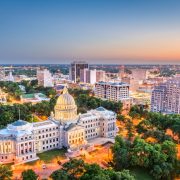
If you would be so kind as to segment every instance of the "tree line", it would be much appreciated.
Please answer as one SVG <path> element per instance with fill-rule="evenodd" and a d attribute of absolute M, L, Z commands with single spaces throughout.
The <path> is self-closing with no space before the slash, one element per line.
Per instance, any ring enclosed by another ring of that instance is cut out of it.
<path fill-rule="evenodd" d="M 101 106 L 107 109 L 115 112 L 119 114 L 122 110 L 122 106 L 123 106 L 121 102 L 117 102 L 106 100 L 102 100 L 99 98 L 94 97 L 92 92 L 89 90 L 71 89 L 68 91 L 74 96 L 76 103 L 78 107 L 78 112 L 80 113 L 84 113 L 91 109 L 93 109 L 97 108 Z"/>
<path fill-rule="evenodd" d="M 145 169 L 149 170 L 150 174 L 156 179 L 172 179 L 178 174 L 179 174 L 180 165 L 176 157 L 176 145 L 171 141 L 165 141 L 162 143 L 154 143 L 156 144 L 146 142 L 145 140 L 138 137 L 132 142 L 133 141 L 128 141 L 119 136 L 116 136 L 115 143 L 112 149 L 113 153 L 113 163 L 115 170 L 120 170 L 127 169 L 135 167 L 145 168 Z"/>
<path fill-rule="evenodd" d="M 31 114 L 35 113 L 36 115 L 45 116 L 49 117 L 52 110 L 53 112 L 56 101 L 56 98 L 51 98 L 49 102 L 47 101 L 43 101 L 36 104 L 28 103 L 21 104 L 5 105 L 0 105 L 0 128 L 4 128 L 8 124 L 12 123 L 17 120 L 19 119 L 19 110 L 20 112 L 20 119 L 30 122 L 32 122 L 33 118 L 33 115 Z"/>
<path fill-rule="evenodd" d="M 141 106 L 133 106 L 130 110 L 129 114 L 134 120 L 134 118 L 141 119 L 140 123 L 136 126 L 137 131 L 145 137 L 153 137 L 157 138 L 158 141 L 161 142 L 165 140 L 172 140 L 172 137 L 166 134 L 166 130 L 169 129 L 171 129 L 173 133 L 173 136 L 177 136 L 178 138 L 178 142 L 179 144 L 180 136 L 180 115 L 178 114 L 166 114 L 151 112 L 149 112 Z"/>

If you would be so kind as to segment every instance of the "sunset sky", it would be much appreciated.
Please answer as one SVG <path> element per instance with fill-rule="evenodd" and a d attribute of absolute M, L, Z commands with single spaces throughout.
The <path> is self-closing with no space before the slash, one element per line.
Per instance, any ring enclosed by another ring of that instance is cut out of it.
<path fill-rule="evenodd" d="M 0 64 L 11 63 L 68 63 L 74 60 L 85 60 L 91 63 L 121 63 L 125 64 L 130 63 L 176 63 L 180 64 L 180 0 L 10 0 L 0 0 Z"/>

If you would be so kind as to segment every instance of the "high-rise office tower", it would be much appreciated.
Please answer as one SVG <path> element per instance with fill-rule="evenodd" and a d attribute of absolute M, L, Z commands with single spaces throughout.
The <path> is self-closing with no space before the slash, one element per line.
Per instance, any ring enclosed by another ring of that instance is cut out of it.
<path fill-rule="evenodd" d="M 155 87 L 152 93 L 151 102 L 151 111 L 156 112 L 160 112 L 171 113 L 180 114 L 180 77 L 176 78 L 173 78 L 165 83 Z"/>
<path fill-rule="evenodd" d="M 81 69 L 80 72 L 80 82 L 90 83 L 91 84 L 95 84 L 96 82 L 96 69 L 92 70 L 86 69 Z"/>
<path fill-rule="evenodd" d="M 38 69 L 37 72 L 38 85 L 40 86 L 47 87 L 53 87 L 53 79 L 51 74 L 49 70 L 47 69 Z"/>
<path fill-rule="evenodd" d="M 80 82 L 80 78 L 81 70 L 85 69 L 89 69 L 89 67 L 88 63 L 87 63 L 84 61 L 75 61 L 71 63 L 69 72 L 70 78 L 70 79 L 76 83 L 76 82 Z"/>

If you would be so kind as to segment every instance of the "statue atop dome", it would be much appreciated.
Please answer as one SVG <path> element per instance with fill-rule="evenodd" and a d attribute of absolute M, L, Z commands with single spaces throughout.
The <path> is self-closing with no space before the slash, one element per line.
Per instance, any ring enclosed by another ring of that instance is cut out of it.
<path fill-rule="evenodd" d="M 63 90 L 63 94 L 69 93 L 68 92 L 68 90 L 66 86 L 65 86 Z"/>
<path fill-rule="evenodd" d="M 65 86 L 63 92 L 59 97 L 58 96 L 57 102 L 55 106 L 54 112 L 55 110 L 55 116 L 54 118 L 62 123 L 74 123 L 76 122 L 78 117 L 77 112 L 77 106 L 76 106 L 74 98 L 70 95 L 67 88 Z"/>

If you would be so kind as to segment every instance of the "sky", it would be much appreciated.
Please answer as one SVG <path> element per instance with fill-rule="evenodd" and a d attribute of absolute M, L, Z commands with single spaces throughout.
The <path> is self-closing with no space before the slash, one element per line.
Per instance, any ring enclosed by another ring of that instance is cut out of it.
<path fill-rule="evenodd" d="M 0 64 L 32 63 L 37 64 L 43 63 L 56 64 L 68 63 L 74 60 L 84 60 L 90 63 L 106 63 L 110 64 L 115 63 L 121 64 L 134 63 L 146 63 L 150 64 L 157 63 L 173 63 L 180 64 L 180 0 L 0 0 Z"/>

